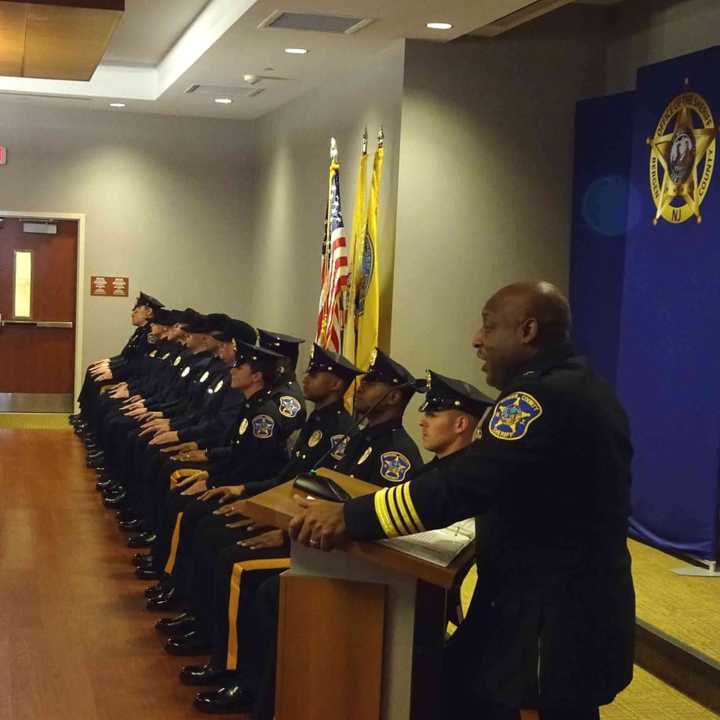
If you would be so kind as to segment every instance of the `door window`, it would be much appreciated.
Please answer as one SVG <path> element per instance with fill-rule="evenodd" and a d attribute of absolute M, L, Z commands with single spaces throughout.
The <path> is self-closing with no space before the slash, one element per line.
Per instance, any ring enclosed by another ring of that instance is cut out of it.
<path fill-rule="evenodd" d="M 31 309 L 32 305 L 32 251 L 26 250 L 15 250 L 14 277 L 13 317 L 17 319 L 31 319 L 32 315 Z"/>

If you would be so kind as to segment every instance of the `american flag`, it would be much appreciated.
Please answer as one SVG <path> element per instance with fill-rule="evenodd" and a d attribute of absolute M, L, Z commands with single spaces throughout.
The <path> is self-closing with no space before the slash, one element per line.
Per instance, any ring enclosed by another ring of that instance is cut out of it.
<path fill-rule="evenodd" d="M 348 251 L 346 234 L 342 215 L 339 164 L 334 156 L 330 168 L 329 194 L 321 261 L 321 289 L 316 338 L 316 342 L 323 347 L 341 353 L 342 338 L 347 316 L 347 291 L 349 280 Z"/>

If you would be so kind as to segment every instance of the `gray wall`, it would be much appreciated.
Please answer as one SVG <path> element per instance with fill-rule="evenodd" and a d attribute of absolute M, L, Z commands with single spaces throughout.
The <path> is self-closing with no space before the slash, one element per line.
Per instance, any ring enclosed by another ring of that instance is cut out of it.
<path fill-rule="evenodd" d="M 720 3 L 716 0 L 631 0 L 609 14 L 606 80 L 606 94 L 634 89 L 637 69 L 643 66 L 701 50 L 720 43 Z"/>
<path fill-rule="evenodd" d="M 252 271 L 253 293 L 245 315 L 258 326 L 306 337 L 305 355 L 314 336 L 320 280 L 320 252 L 327 195 L 330 136 L 335 135 L 339 145 L 344 222 L 350 237 L 363 129 L 366 125 L 370 134 L 368 184 L 377 130 L 383 124 L 386 137 L 386 151 L 380 210 L 380 264 L 387 310 L 391 308 L 391 290 L 397 189 L 397 163 L 399 154 L 404 44 L 399 42 L 368 65 L 357 69 L 353 76 L 329 83 L 263 118 L 257 122 L 257 134 L 253 244 L 247 259 Z M 390 319 L 386 317 L 383 344 L 388 346 Z"/>
<path fill-rule="evenodd" d="M 250 290 L 244 281 L 243 249 L 248 241 L 252 203 L 249 153 L 252 145 L 252 125 L 233 122 L 50 108 L 4 99 L 0 100 L 0 136 L 9 149 L 9 165 L 0 169 L 0 210 L 87 213 L 85 265 L 83 272 L 86 284 L 83 364 L 118 350 L 129 334 L 129 314 L 133 299 L 89 298 L 89 277 L 94 274 L 129 276 L 131 294 L 143 289 L 156 295 L 170 306 L 194 306 L 206 311 L 241 309 Z"/>
<path fill-rule="evenodd" d="M 603 60 L 600 25 L 593 21 L 597 14 L 572 7 L 498 39 L 458 42 L 446 47 L 424 42 L 407 42 L 400 161 L 392 347 L 394 356 L 419 374 L 428 368 L 484 386 L 484 377 L 470 343 L 478 324 L 483 303 L 497 288 L 517 280 L 545 278 L 566 289 L 568 278 L 574 135 L 573 120 L 576 100 L 602 90 Z"/>

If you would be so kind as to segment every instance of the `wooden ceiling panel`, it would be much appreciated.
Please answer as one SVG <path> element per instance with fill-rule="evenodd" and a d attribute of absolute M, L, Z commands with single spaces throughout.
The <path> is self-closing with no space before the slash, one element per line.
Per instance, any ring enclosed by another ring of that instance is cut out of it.
<path fill-rule="evenodd" d="M 29 2 L 15 2 L 11 0 L 0 0 L 0 74 L 36 78 L 86 81 L 90 79 L 106 51 L 113 33 L 123 13 L 124 0 L 67 0 L 63 2 L 43 3 L 33 0 Z"/>
<path fill-rule="evenodd" d="M 22 76 L 25 41 L 25 32 L 27 8 L 23 3 L 0 3 L 0 76 Z"/>

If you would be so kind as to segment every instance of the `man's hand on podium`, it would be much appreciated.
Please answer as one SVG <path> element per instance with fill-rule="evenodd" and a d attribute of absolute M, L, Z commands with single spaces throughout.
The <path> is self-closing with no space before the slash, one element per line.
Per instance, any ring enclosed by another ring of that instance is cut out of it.
<path fill-rule="evenodd" d="M 320 500 L 312 500 L 296 495 L 294 497 L 299 509 L 291 521 L 289 527 L 290 535 L 295 541 L 313 548 L 329 551 L 346 538 L 346 529 L 343 504 Z"/>

